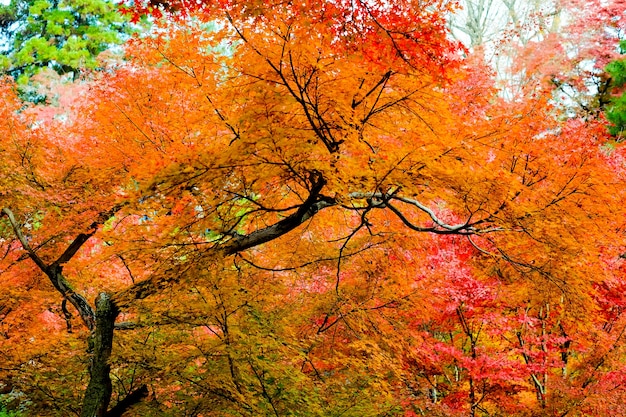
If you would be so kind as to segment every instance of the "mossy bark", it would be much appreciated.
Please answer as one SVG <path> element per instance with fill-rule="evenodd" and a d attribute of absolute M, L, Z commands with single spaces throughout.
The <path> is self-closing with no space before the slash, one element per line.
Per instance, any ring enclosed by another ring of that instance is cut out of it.
<path fill-rule="evenodd" d="M 84 397 L 81 417 L 104 417 L 106 416 L 112 393 L 112 384 L 110 376 L 110 365 L 109 361 L 111 355 L 115 320 L 119 313 L 118 309 L 107 293 L 100 293 L 96 299 L 96 324 L 91 337 L 90 344 L 92 355 L 90 366 L 90 380 Z"/>

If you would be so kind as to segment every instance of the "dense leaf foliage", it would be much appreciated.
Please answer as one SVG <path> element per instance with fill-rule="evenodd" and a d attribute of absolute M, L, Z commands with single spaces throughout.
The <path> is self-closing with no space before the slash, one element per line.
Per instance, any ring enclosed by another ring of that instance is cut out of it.
<path fill-rule="evenodd" d="M 445 18 L 455 6 L 440 0 L 402 1 L 385 6 L 359 1 L 247 2 L 223 1 L 191 6 L 180 2 L 145 7 L 162 15 L 151 34 L 126 44 L 127 61 L 95 81 L 68 88 L 63 106 L 54 109 L 23 106 L 10 82 L 2 84 L 0 148 L 4 156 L 0 177 L 2 258 L 0 262 L 0 378 L 5 406 L 35 415 L 238 416 L 445 416 L 620 415 L 625 413 L 624 275 L 625 161 L 620 144 L 607 151 L 608 135 L 600 120 L 561 116 L 545 84 L 513 101 L 499 93 L 493 72 L 447 36 Z"/>
<path fill-rule="evenodd" d="M 0 61 L 0 71 L 14 77 L 20 85 L 26 97 L 34 101 L 45 99 L 37 91 L 36 85 L 30 85 L 33 77 L 45 69 L 77 79 L 82 71 L 93 70 L 103 65 L 98 59 L 99 54 L 121 44 L 131 34 L 128 20 L 119 11 L 115 4 L 107 0 L 78 1 L 74 0 L 11 0 L 8 4 L 0 5 L 0 34 L 3 36 Z"/>

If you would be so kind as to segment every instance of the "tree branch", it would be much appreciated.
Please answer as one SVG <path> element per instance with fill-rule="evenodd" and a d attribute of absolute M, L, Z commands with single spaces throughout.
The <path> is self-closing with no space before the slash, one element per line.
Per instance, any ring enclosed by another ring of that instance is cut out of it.
<path fill-rule="evenodd" d="M 6 207 L 2 209 L 2 213 L 7 216 L 16 236 L 20 242 L 22 246 L 29 256 L 41 270 L 45 271 L 47 267 L 45 263 L 36 253 L 30 246 L 27 239 L 23 234 L 19 225 L 17 222 L 13 213 L 10 209 Z"/>
<path fill-rule="evenodd" d="M 105 417 L 120 417 L 133 405 L 139 402 L 149 394 L 148 388 L 146 385 L 142 385 L 142 386 L 135 390 L 129 393 L 124 399 L 120 401 L 112 408 L 106 413 Z"/>
<path fill-rule="evenodd" d="M 311 185 L 310 194 L 294 213 L 276 223 L 246 235 L 236 235 L 229 240 L 213 248 L 209 254 L 217 257 L 228 256 L 279 238 L 304 223 L 324 208 L 336 205 L 336 200 L 320 194 L 327 181 L 317 172 L 312 172 L 308 175 Z M 114 295 L 116 305 L 120 308 L 127 307 L 133 300 L 142 299 L 157 293 L 164 288 L 180 281 L 181 277 L 194 261 L 189 261 L 183 264 L 173 266 L 166 271 L 138 283 Z M 207 254 L 202 254 L 205 258 L 206 259 Z"/>
<path fill-rule="evenodd" d="M 312 187 L 308 197 L 295 213 L 272 225 L 243 236 L 237 236 L 227 242 L 219 250 L 225 255 L 231 255 L 236 253 L 275 239 L 285 234 L 294 229 L 309 219 L 316 213 L 322 209 L 336 204 L 333 199 L 320 197 L 320 193 L 326 183 L 320 173 L 311 173 Z"/>
<path fill-rule="evenodd" d="M 47 275 L 55 289 L 76 308 L 85 324 L 89 330 L 93 330 L 96 322 L 96 316 L 93 308 L 83 296 L 74 292 L 69 283 L 63 274 L 63 265 L 71 260 L 73 257 L 89 238 L 95 234 L 99 225 L 102 224 L 123 207 L 126 203 L 120 203 L 107 211 L 100 213 L 96 219 L 90 226 L 91 231 L 87 233 L 80 233 L 54 262 L 48 264 L 38 256 L 36 252 L 30 245 L 27 238 L 23 233 L 11 209 L 6 207 L 1 210 L 0 215 L 6 215 L 16 236 L 23 248 L 39 269 Z"/>

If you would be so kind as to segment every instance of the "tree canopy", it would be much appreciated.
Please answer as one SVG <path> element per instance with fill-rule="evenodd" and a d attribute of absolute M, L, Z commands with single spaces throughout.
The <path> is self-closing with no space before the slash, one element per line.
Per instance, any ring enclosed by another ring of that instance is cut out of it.
<path fill-rule="evenodd" d="M 125 61 L 81 84 L 66 87 L 64 106 L 25 106 L 10 79 L 1 84 L 0 245 L 0 338 L 0 398 L 5 407 L 40 416 L 373 416 L 622 415 L 626 401 L 624 264 L 625 192 L 624 148 L 612 142 L 603 119 L 564 111 L 546 74 L 529 57 L 525 75 L 537 75 L 517 97 L 503 94 L 493 68 L 448 35 L 448 18 L 458 5 L 442 0 L 272 2 L 226 0 L 203 3 L 172 2 L 129 5 L 134 12 L 158 14 L 151 32 L 125 43 Z"/>
<path fill-rule="evenodd" d="M 0 71 L 15 78 L 22 90 L 24 97 L 33 101 L 40 101 L 45 99 L 37 90 L 37 85 L 33 85 L 32 78 L 44 69 L 77 79 L 82 72 L 93 70 L 104 65 L 98 61 L 98 55 L 119 45 L 130 36 L 131 30 L 128 20 L 118 9 L 117 5 L 107 0 L 12 0 L 6 4 L 0 5 L 0 33 L 2 40 L 0 63 Z M 42 84 L 43 80 L 33 84 Z"/>

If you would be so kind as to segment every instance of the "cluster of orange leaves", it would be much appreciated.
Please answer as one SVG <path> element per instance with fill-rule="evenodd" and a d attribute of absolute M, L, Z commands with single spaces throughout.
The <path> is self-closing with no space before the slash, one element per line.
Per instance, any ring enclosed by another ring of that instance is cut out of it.
<path fill-rule="evenodd" d="M 2 84 L 0 194 L 39 257 L 52 263 L 78 234 L 97 231 L 63 269 L 74 290 L 92 300 L 101 291 L 126 295 L 143 282 L 168 282 L 146 299 L 125 299 L 120 321 L 134 322 L 133 330 L 117 331 L 111 370 L 119 398 L 141 383 L 150 385 L 150 398 L 132 409 L 132 415 L 256 416 L 261 415 L 395 415 L 619 415 L 625 412 L 624 316 L 624 164 L 621 146 L 608 147 L 605 129 L 599 122 L 557 118 L 546 91 L 537 91 L 516 102 L 499 97 L 487 68 L 460 60 L 444 31 L 445 1 L 398 1 L 387 10 L 366 2 L 225 2 L 204 5 L 204 19 L 164 23 L 150 36 L 127 45 L 128 60 L 88 85 L 77 100 L 52 119 L 18 102 L 9 83 Z M 1 225 L 0 374 L 37 414 L 69 415 L 80 401 L 80 390 L 87 378 L 86 329 L 30 260 L 5 217 Z M 298 226 L 240 252 L 224 248 L 290 218 L 301 207 L 309 207 Z M 118 209 L 107 221 L 93 223 L 112 206 Z"/>

